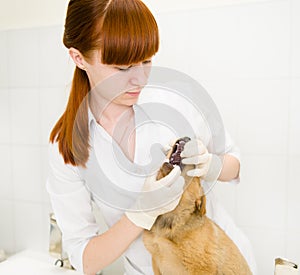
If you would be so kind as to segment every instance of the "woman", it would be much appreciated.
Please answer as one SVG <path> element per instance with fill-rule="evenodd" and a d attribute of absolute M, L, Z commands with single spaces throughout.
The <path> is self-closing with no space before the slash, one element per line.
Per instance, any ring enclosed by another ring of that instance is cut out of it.
<path fill-rule="evenodd" d="M 116 149 L 131 163 L 143 163 L 145 156 L 145 149 L 150 141 L 148 137 L 155 136 L 163 146 L 170 137 L 149 128 L 139 132 L 136 126 L 138 109 L 137 104 L 142 88 L 146 85 L 151 67 L 151 59 L 158 50 L 159 40 L 157 24 L 152 14 L 140 0 L 70 0 L 68 8 L 63 42 L 76 65 L 69 100 L 65 111 L 53 129 L 50 138 L 51 143 L 49 152 L 50 164 L 50 174 L 47 185 L 53 209 L 58 223 L 63 233 L 63 245 L 73 266 L 86 274 L 94 274 L 124 254 L 125 271 L 127 275 L 138 274 L 152 274 L 151 257 L 143 245 L 140 235 L 144 229 L 150 229 L 157 216 L 175 208 L 183 191 L 183 181 L 178 166 L 166 177 L 159 181 L 155 180 L 155 173 L 135 181 L 134 177 L 125 173 L 114 162 L 114 153 Z M 208 152 L 207 148 L 199 138 L 193 138 L 183 153 L 184 162 L 195 164 L 197 168 L 190 173 L 206 180 L 213 180 L 229 181 L 238 178 L 239 170 L 238 154 L 228 138 L 226 142 L 227 150 L 222 163 L 219 158 Z M 246 239 L 238 231 L 230 219 L 211 197 L 211 217 L 230 234 L 253 268 L 253 264 Z M 98 198 L 103 194 L 88 187 L 95 186 L 105 193 L 110 183 L 114 181 L 126 185 L 133 192 L 145 191 L 124 201 L 113 189 L 106 193 L 105 199 Z M 92 201 L 99 205 L 109 229 L 101 235 L 92 211 Z M 134 201 L 135 211 L 128 210 Z M 159 190 L 159 195 L 154 190 Z M 105 173 L 99 174 L 100 170 Z"/>

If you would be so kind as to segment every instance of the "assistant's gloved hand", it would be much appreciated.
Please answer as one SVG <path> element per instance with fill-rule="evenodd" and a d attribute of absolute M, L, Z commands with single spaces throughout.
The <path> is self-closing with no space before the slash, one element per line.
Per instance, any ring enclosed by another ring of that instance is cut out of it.
<path fill-rule="evenodd" d="M 125 212 L 126 216 L 136 225 L 145 229 L 150 230 L 155 221 L 158 216 L 171 211 L 176 207 L 178 203 L 183 192 L 184 180 L 182 176 L 180 175 L 181 173 L 179 166 L 175 166 L 169 174 L 160 180 L 156 180 L 157 173 L 146 178 L 141 195 L 139 197 L 134 208 L 137 211 L 129 211 Z"/>
<path fill-rule="evenodd" d="M 181 151 L 182 163 L 185 164 L 190 164 L 195 165 L 195 169 L 192 169 L 187 172 L 187 176 L 197 177 L 202 177 L 205 181 L 210 182 L 215 182 L 218 178 L 221 172 L 222 168 L 222 161 L 220 157 L 214 154 L 209 153 L 206 147 L 200 139 L 192 139 L 186 143 L 182 152 Z"/>

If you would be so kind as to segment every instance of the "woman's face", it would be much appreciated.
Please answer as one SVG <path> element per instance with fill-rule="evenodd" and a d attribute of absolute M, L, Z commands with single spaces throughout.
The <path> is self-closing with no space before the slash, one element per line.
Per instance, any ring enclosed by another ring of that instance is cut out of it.
<path fill-rule="evenodd" d="M 147 83 L 151 68 L 151 58 L 139 63 L 124 66 L 118 65 L 112 65 L 102 64 L 100 54 L 97 50 L 92 54 L 92 60 L 85 64 L 86 71 L 88 75 L 91 87 L 92 96 L 100 100 L 106 100 L 107 102 L 122 105 L 131 106 L 137 102 L 140 93 L 142 89 Z"/>

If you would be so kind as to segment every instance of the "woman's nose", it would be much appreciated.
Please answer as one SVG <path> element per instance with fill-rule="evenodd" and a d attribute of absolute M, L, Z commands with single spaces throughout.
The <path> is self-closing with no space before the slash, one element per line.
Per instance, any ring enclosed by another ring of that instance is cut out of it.
<path fill-rule="evenodd" d="M 132 68 L 132 72 L 130 81 L 132 85 L 139 86 L 145 86 L 147 83 L 151 68 L 151 66 L 147 64 L 148 65 L 146 65 L 142 63 L 139 63 L 135 65 Z"/>

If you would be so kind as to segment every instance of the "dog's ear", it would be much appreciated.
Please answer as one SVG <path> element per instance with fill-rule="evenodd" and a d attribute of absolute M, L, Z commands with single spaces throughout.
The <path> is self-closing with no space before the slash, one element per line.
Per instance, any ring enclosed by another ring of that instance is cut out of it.
<path fill-rule="evenodd" d="M 204 195 L 202 195 L 201 198 L 197 199 L 196 202 L 196 207 L 199 212 L 199 213 L 201 217 L 205 215 L 206 213 L 206 196 Z"/>
<path fill-rule="evenodd" d="M 205 215 L 206 213 L 206 197 L 204 194 L 201 198 L 200 214 L 201 217 Z"/>

